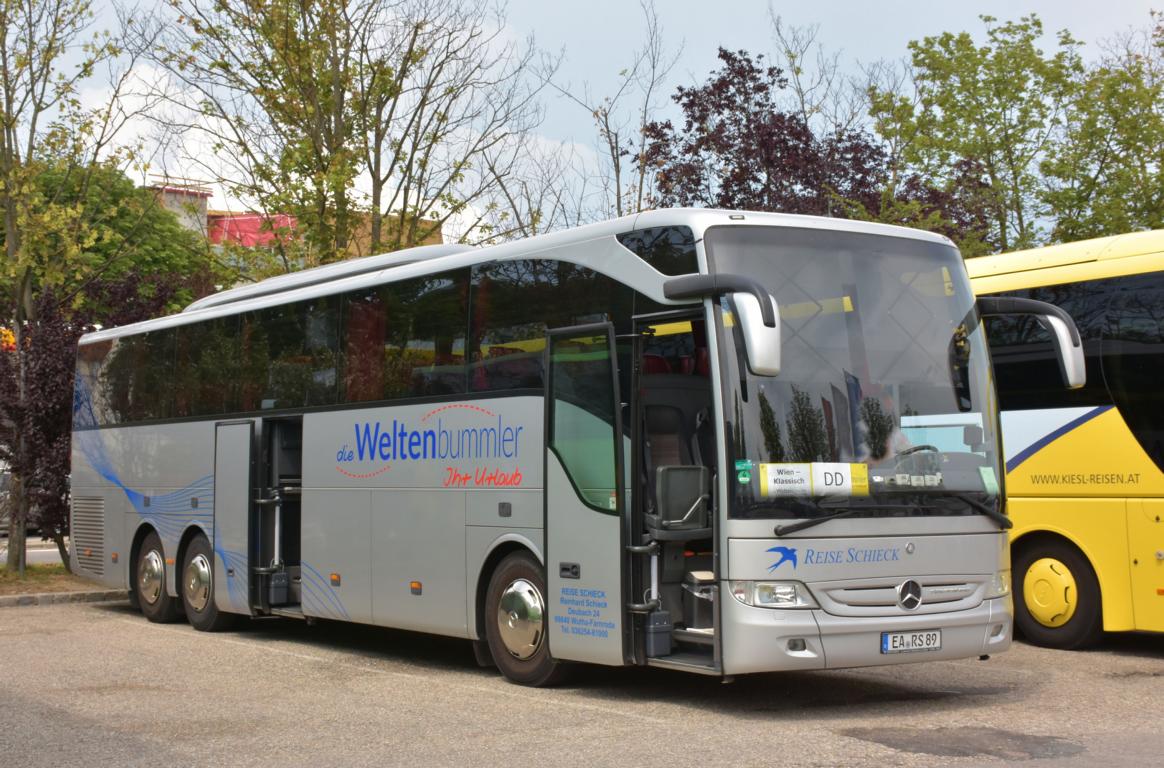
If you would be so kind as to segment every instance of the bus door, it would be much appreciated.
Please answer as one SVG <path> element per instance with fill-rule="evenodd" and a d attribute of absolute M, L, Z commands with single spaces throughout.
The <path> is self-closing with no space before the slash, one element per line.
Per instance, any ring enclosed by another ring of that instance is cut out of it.
<path fill-rule="evenodd" d="M 627 619 L 625 591 L 629 570 L 626 527 L 627 506 L 624 488 L 624 438 L 613 327 L 608 323 L 549 331 L 547 346 L 547 368 L 545 474 L 545 560 L 547 583 L 548 642 L 554 658 L 614 665 L 631 663 L 630 623 Z"/>
<path fill-rule="evenodd" d="M 1148 631 L 1164 631 L 1164 500 L 1157 498 L 1134 498 L 1128 500 L 1128 540 L 1130 544 L 1133 608 L 1136 629 Z"/>
<path fill-rule="evenodd" d="M 677 310 L 634 317 L 635 357 L 631 418 L 635 428 L 633 464 L 635 475 L 630 552 L 640 555 L 632 565 L 633 591 L 643 602 L 628 609 L 645 613 L 638 650 L 648 664 L 717 670 L 721 633 L 716 631 L 718 622 L 713 493 L 718 462 L 707 323 L 703 311 Z"/>
<path fill-rule="evenodd" d="M 250 613 L 249 528 L 252 516 L 252 462 L 254 443 L 254 422 L 247 420 L 220 423 L 216 425 L 214 464 L 213 535 L 214 566 L 215 603 L 218 610 L 239 613 Z"/>

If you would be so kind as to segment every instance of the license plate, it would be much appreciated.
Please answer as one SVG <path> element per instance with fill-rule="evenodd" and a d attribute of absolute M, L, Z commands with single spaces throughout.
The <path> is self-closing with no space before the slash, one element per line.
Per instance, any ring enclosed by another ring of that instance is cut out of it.
<path fill-rule="evenodd" d="M 941 630 L 920 630 L 911 632 L 881 632 L 881 653 L 885 654 L 941 650 Z"/>

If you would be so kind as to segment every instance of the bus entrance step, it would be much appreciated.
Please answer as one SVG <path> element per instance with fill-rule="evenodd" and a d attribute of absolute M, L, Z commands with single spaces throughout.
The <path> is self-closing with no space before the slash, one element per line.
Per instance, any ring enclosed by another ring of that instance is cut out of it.
<path fill-rule="evenodd" d="M 273 607 L 269 610 L 271 615 L 302 620 L 306 618 L 300 607 L 285 606 L 287 607 Z"/>
<path fill-rule="evenodd" d="M 649 658 L 645 661 L 649 666 L 680 670 L 702 674 L 719 676 L 721 672 L 714 662 L 710 654 L 704 653 L 678 652 L 665 657 Z"/>
<path fill-rule="evenodd" d="M 689 628 L 687 629 L 674 629 L 672 633 L 673 639 L 678 642 L 684 642 L 703 645 L 714 645 L 714 629 L 710 628 Z"/>

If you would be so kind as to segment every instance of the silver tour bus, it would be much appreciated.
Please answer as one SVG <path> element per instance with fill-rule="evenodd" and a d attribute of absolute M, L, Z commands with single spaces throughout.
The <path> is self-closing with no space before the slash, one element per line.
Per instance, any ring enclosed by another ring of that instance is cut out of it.
<path fill-rule="evenodd" d="M 1007 312 L 1035 314 L 1056 332 L 1068 385 L 1078 385 L 1081 358 L 1071 319 L 1046 303 L 973 299 L 960 254 L 945 237 L 896 227 L 801 216 L 697 210 L 661 210 L 493 247 L 432 246 L 320 267 L 212 295 L 169 317 L 87 334 L 78 347 L 72 443 L 72 567 L 102 584 L 123 589 L 151 622 L 184 618 L 198 630 L 222 630 L 241 617 L 276 616 L 364 623 L 467 638 L 479 659 L 520 684 L 555 682 L 568 662 L 655 666 L 726 677 L 751 672 L 837 668 L 980 656 L 1006 650 L 1011 639 L 1012 605 L 996 399 L 980 316 Z"/>

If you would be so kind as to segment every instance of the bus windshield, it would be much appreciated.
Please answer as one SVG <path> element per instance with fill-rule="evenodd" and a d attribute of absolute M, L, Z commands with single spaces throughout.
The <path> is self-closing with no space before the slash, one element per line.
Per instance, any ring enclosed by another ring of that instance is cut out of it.
<path fill-rule="evenodd" d="M 959 252 L 952 246 L 915 239 L 812 229 L 720 227 L 708 231 L 706 244 L 712 271 L 747 275 L 764 285 L 779 303 L 782 331 L 782 365 L 778 377 L 751 374 L 730 297 L 721 300 L 720 316 L 731 494 L 730 515 L 741 518 L 804 518 L 881 516 L 1000 514 L 1000 470 L 996 448 L 997 411 L 984 337 Z"/>

